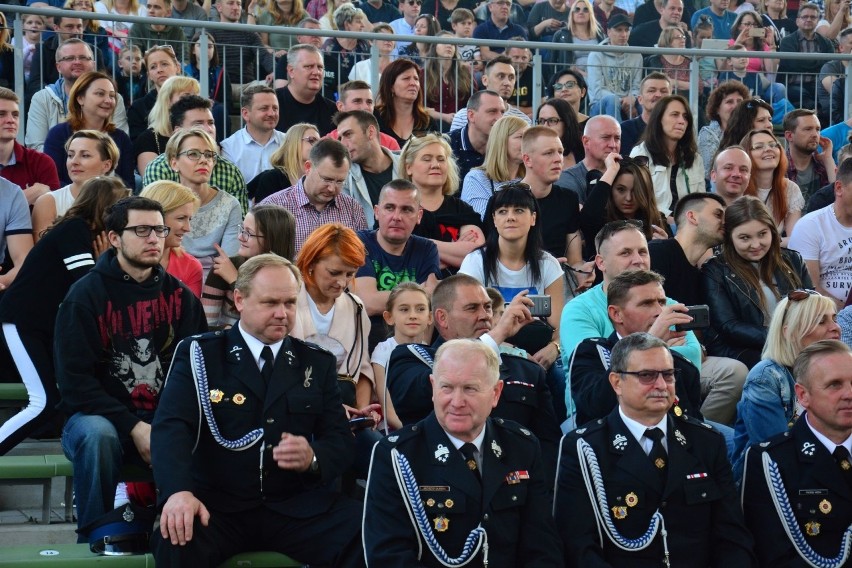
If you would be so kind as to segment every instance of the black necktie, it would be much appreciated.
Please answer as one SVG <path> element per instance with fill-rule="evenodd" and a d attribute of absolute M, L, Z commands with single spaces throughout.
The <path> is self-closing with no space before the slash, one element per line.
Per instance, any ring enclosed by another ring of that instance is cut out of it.
<path fill-rule="evenodd" d="M 648 455 L 654 465 L 664 479 L 667 465 L 667 454 L 662 442 L 664 434 L 660 428 L 651 428 L 645 430 L 645 436 L 653 441 L 653 444 L 650 452 Z"/>
<path fill-rule="evenodd" d="M 464 443 L 460 449 L 461 453 L 464 455 L 467 466 L 475 475 L 477 479 L 481 482 L 481 474 L 475 456 L 477 449 L 475 445 L 471 443 Z"/>
<path fill-rule="evenodd" d="M 261 354 L 261 358 L 264 362 L 261 372 L 261 376 L 266 384 L 270 382 L 272 375 L 274 364 L 273 354 L 271 349 L 268 345 L 263 347 Z"/>
<path fill-rule="evenodd" d="M 843 446 L 837 446 L 833 452 L 833 456 L 841 469 L 845 479 L 852 486 L 852 461 L 850 458 L 850 452 Z"/>

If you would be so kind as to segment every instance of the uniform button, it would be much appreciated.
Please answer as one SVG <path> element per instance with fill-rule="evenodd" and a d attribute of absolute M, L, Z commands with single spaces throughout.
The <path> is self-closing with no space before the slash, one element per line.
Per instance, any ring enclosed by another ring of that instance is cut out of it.
<path fill-rule="evenodd" d="M 517 501 L 517 496 L 515 495 L 514 494 L 511 498 L 512 501 Z"/>
<path fill-rule="evenodd" d="M 268 418 L 266 421 L 267 424 L 273 424 L 275 422 L 274 418 Z"/>
<path fill-rule="evenodd" d="M 526 396 L 522 396 L 521 399 L 522 401 L 526 401 L 527 397 Z"/>
<path fill-rule="evenodd" d="M 487 522 L 488 520 L 489 522 L 489 513 L 488 515 L 487 513 L 483 515 L 483 521 Z"/>
<path fill-rule="evenodd" d="M 706 492 L 703 492 L 701 495 L 702 498 L 706 498 L 707 496 Z"/>
<path fill-rule="evenodd" d="M 660 506 L 661 508 L 665 508 L 667 506 L 667 502 L 666 501 L 662 501 Z"/>

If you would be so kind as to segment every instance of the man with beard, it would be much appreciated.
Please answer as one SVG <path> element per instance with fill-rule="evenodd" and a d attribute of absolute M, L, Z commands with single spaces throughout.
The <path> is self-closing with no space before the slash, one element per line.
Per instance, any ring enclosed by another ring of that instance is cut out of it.
<path fill-rule="evenodd" d="M 164 225 L 162 207 L 156 202 L 142 197 L 129 197 L 119 201 L 108 209 L 104 224 L 111 249 L 101 256 L 92 270 L 71 288 L 57 314 L 55 347 L 56 377 L 61 396 L 59 409 L 70 416 L 62 432 L 63 450 L 73 464 L 78 526 L 83 528 L 111 510 L 122 463 L 134 463 L 147 467 L 151 462 L 150 425 L 172 354 L 178 342 L 183 338 L 206 330 L 206 322 L 200 302 L 184 284 L 168 274 L 159 264 L 169 227 Z M 144 377 L 131 372 L 134 366 L 147 368 Z M 148 353 L 143 357 L 135 350 L 143 346 Z M 85 531 L 78 536 L 78 542 L 87 542 Z M 152 367 L 153 357 L 159 361 Z"/>
<path fill-rule="evenodd" d="M 799 185 L 806 203 L 810 196 L 824 186 L 836 180 L 836 166 L 833 156 L 833 145 L 831 140 L 820 135 L 820 121 L 815 111 L 806 109 L 796 109 L 786 114 L 783 121 L 784 135 L 787 142 L 787 159 L 788 163 L 787 178 Z"/>

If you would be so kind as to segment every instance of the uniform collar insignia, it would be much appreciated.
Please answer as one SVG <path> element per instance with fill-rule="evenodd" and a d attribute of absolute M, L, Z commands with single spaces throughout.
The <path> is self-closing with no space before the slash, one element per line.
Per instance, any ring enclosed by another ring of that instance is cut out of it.
<path fill-rule="evenodd" d="M 304 388 L 310 388 L 312 381 L 312 366 L 308 366 L 305 371 L 305 378 L 303 384 Z"/>
<path fill-rule="evenodd" d="M 810 442 L 804 442 L 802 446 L 801 451 L 805 456 L 812 457 L 814 454 L 816 447 L 814 443 Z"/>
<path fill-rule="evenodd" d="M 291 349 L 287 349 L 284 353 L 287 359 L 287 361 L 288 365 L 292 366 L 296 366 L 296 359 L 294 354 Z"/>
<path fill-rule="evenodd" d="M 389 442 L 395 443 L 399 438 L 399 436 L 397 435 L 392 435 L 387 438 Z"/>
<path fill-rule="evenodd" d="M 238 345 L 233 345 L 229 353 L 238 361 L 241 361 L 241 353 L 242 349 L 243 348 Z"/>
<path fill-rule="evenodd" d="M 492 440 L 491 444 L 491 448 L 494 454 L 498 459 L 501 458 L 502 454 L 502 449 L 496 440 Z"/>
<path fill-rule="evenodd" d="M 435 458 L 442 463 L 446 463 L 449 455 L 449 451 L 447 447 L 442 444 L 438 444 L 437 448 L 434 454 Z"/>
<path fill-rule="evenodd" d="M 613 447 L 617 450 L 622 451 L 624 450 L 628 442 L 627 437 L 620 433 L 617 433 L 612 442 Z"/>
<path fill-rule="evenodd" d="M 676 429 L 675 429 L 674 433 L 677 440 L 682 446 L 686 446 L 687 442 L 686 438 L 685 437 L 681 432 L 680 430 Z"/>

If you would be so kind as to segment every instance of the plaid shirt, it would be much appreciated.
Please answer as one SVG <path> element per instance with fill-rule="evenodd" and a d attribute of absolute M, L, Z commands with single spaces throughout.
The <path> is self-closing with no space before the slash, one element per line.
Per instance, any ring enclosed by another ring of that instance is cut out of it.
<path fill-rule="evenodd" d="M 238 167 L 220 155 L 212 171 L 210 185 L 218 189 L 222 190 L 236 198 L 240 204 L 244 216 L 248 209 L 248 200 L 246 184 L 243 176 Z M 179 174 L 172 169 L 167 162 L 165 154 L 160 154 L 147 165 L 143 178 L 143 187 L 158 180 L 168 180 L 176 182 L 180 181 Z"/>
<path fill-rule="evenodd" d="M 829 183 L 829 179 L 827 171 L 825 167 L 821 161 L 817 159 L 817 154 L 815 151 L 811 158 L 813 165 L 813 172 L 814 178 L 819 180 L 819 187 L 823 187 Z M 798 173 L 796 169 L 788 146 L 786 150 L 786 156 L 788 161 L 787 178 L 793 182 L 797 182 L 797 177 Z"/>
<path fill-rule="evenodd" d="M 262 200 L 260 204 L 270 204 L 282 206 L 290 211 L 296 219 L 296 252 L 299 252 L 304 242 L 313 231 L 320 226 L 327 223 L 340 223 L 356 231 L 368 229 L 363 207 L 351 196 L 340 193 L 319 212 L 309 201 L 304 189 L 303 183 L 305 178 L 301 177 L 295 185 L 275 193 Z"/>

